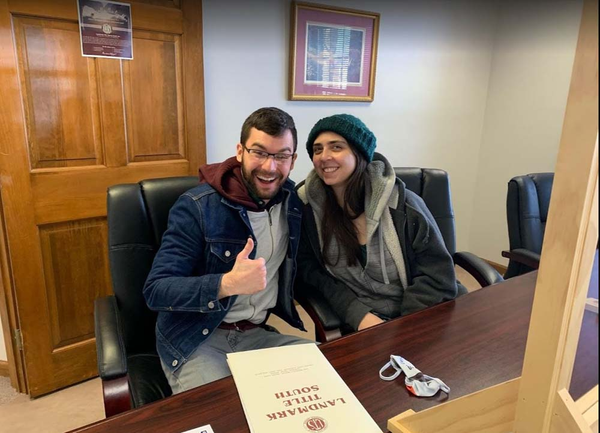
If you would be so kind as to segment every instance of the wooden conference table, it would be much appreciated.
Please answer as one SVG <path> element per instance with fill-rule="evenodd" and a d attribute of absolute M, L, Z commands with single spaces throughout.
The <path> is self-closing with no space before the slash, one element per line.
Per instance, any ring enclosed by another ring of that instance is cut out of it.
<path fill-rule="evenodd" d="M 379 379 L 378 371 L 389 359 L 390 354 L 401 355 L 409 360 L 425 373 L 442 379 L 451 389 L 450 398 L 456 398 L 517 377 L 521 374 L 537 272 L 535 272 L 465 295 L 458 299 L 342 338 L 320 346 L 321 350 L 384 432 L 387 431 L 387 420 L 410 408 L 419 411 L 447 400 L 444 394 L 429 398 L 415 398 L 405 388 L 403 379 L 387 382 Z M 180 432 L 207 424 L 211 425 L 215 433 L 245 433 L 249 431 L 233 379 L 229 377 L 80 429 L 84 432 Z M 598 315 L 586 310 L 570 390 L 575 400 L 598 383 Z"/>

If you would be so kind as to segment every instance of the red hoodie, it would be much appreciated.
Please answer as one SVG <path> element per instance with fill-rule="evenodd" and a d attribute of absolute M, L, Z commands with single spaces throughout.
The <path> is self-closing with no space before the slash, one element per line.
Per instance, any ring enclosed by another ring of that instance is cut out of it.
<path fill-rule="evenodd" d="M 232 157 L 220 163 L 208 164 L 199 168 L 199 177 L 200 183 L 205 182 L 212 186 L 219 194 L 231 201 L 242 205 L 252 211 L 259 211 L 260 209 L 256 202 L 253 201 L 244 182 L 241 170 L 241 163 L 237 161 L 236 157 Z"/>

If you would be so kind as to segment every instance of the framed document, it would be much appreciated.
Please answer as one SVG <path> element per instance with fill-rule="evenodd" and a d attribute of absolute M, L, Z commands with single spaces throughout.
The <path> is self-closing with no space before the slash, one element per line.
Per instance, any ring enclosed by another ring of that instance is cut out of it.
<path fill-rule="evenodd" d="M 378 13 L 320 5 L 294 2 L 292 6 L 289 88 L 289 100 L 362 101 L 373 102 L 379 25 L 379 17 Z"/>
<path fill-rule="evenodd" d="M 78 0 L 78 9 L 82 55 L 89 57 L 104 57 L 120 59 L 133 59 L 131 8 L 130 4 L 111 1 L 87 0 Z"/>

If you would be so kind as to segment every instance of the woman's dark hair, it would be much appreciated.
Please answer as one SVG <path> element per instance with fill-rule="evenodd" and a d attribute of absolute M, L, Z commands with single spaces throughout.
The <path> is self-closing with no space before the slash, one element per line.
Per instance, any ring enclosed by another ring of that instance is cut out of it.
<path fill-rule="evenodd" d="M 350 143 L 350 148 L 358 161 L 354 171 L 349 178 L 344 194 L 343 208 L 338 204 L 335 194 L 331 187 L 323 183 L 326 193 L 326 197 L 322 222 L 323 250 L 323 256 L 326 264 L 334 266 L 339 262 L 340 254 L 335 257 L 331 257 L 330 247 L 333 236 L 337 241 L 340 251 L 344 251 L 348 266 L 354 266 L 360 262 L 361 255 L 361 248 L 353 221 L 364 212 L 365 200 L 365 188 L 366 170 L 368 163 L 364 156 Z"/>

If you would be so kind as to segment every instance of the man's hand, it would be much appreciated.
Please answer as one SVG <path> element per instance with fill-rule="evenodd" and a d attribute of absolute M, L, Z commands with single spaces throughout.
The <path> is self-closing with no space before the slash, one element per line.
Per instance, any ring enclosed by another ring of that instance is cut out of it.
<path fill-rule="evenodd" d="M 223 275 L 218 297 L 219 299 L 234 295 L 250 295 L 261 291 L 266 288 L 266 267 L 264 258 L 260 258 L 253 260 L 249 258 L 249 254 L 253 251 L 254 245 L 253 238 L 249 238 L 243 250 L 237 255 L 233 269 L 229 272 Z"/>
<path fill-rule="evenodd" d="M 360 330 L 368 328 L 381 323 L 384 323 L 384 320 L 371 313 L 367 313 L 361 321 L 358 327 L 358 330 Z"/>

